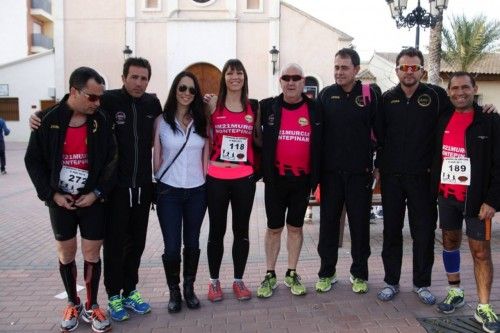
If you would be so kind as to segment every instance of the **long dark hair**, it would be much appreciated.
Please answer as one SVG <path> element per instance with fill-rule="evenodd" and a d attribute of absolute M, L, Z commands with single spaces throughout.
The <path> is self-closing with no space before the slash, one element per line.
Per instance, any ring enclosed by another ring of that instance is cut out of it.
<path fill-rule="evenodd" d="M 218 96 L 217 107 L 220 109 L 224 107 L 227 94 L 227 87 L 225 79 L 226 72 L 231 69 L 238 71 L 243 71 L 244 75 L 244 83 L 242 88 L 241 99 L 241 103 L 244 110 L 248 101 L 248 76 L 244 66 L 239 59 L 229 59 L 225 64 L 223 68 L 220 83 L 220 87 Z"/>
<path fill-rule="evenodd" d="M 180 131 L 175 122 L 175 116 L 177 109 L 177 100 L 176 96 L 177 90 L 180 80 L 184 77 L 188 77 L 192 79 L 194 83 L 195 92 L 193 100 L 189 107 L 189 113 L 193 119 L 195 131 L 202 137 L 207 137 L 207 121 L 203 106 L 203 101 L 199 84 L 195 75 L 190 72 L 182 71 L 174 78 L 163 111 L 163 117 L 173 130 L 173 132 Z"/>

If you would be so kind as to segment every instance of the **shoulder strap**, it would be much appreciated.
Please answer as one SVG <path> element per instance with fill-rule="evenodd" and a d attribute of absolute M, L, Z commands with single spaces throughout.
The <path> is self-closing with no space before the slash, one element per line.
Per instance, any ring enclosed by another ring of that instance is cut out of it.
<path fill-rule="evenodd" d="M 186 137 L 186 139 L 184 143 L 171 162 L 166 168 L 162 174 L 158 179 L 155 180 L 159 181 L 161 180 L 161 179 L 173 164 L 175 161 L 179 156 L 184 149 L 186 145 L 192 130 L 192 128 L 190 127 Z M 194 126 L 193 124 L 192 126 Z"/>
<path fill-rule="evenodd" d="M 362 91 L 363 101 L 364 105 L 368 105 L 371 101 L 371 97 L 370 84 L 362 84 Z"/>

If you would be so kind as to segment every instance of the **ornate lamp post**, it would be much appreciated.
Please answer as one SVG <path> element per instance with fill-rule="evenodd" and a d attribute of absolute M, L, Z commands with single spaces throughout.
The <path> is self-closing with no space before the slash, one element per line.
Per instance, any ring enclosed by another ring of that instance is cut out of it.
<path fill-rule="evenodd" d="M 420 31 L 420 27 L 427 28 L 433 28 L 441 17 L 448 4 L 448 0 L 429 0 L 430 9 L 429 12 L 422 8 L 419 0 L 416 8 L 405 16 L 404 17 L 403 12 L 407 7 L 407 0 L 386 0 L 387 3 L 390 9 L 392 18 L 396 21 L 397 28 L 406 27 L 410 29 L 416 25 L 416 38 L 415 47 L 419 49 Z"/>
<path fill-rule="evenodd" d="M 131 57 L 131 56 L 133 52 L 128 45 L 126 45 L 124 50 L 122 52 L 124 55 L 124 59 L 126 60 Z"/>
<path fill-rule="evenodd" d="M 271 50 L 268 52 L 271 54 L 272 70 L 273 75 L 275 75 L 276 71 L 276 64 L 278 60 L 279 52 L 278 48 L 277 50 L 276 47 L 277 46 L 273 46 Z"/>

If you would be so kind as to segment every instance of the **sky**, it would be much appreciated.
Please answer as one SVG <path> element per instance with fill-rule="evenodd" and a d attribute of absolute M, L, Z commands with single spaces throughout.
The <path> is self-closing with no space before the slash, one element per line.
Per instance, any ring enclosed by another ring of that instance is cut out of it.
<path fill-rule="evenodd" d="M 354 44 L 363 61 L 368 61 L 374 51 L 381 52 L 399 52 L 402 46 L 415 46 L 416 27 L 409 30 L 405 28 L 397 29 L 395 21 L 391 17 L 388 5 L 385 0 L 283 0 L 318 18 L 332 26 L 346 33 L 354 38 Z M 469 18 L 483 13 L 488 19 L 500 21 L 500 0 L 449 0 L 447 9 L 444 13 L 445 28 L 452 16 L 465 14 Z M 425 53 L 427 49 L 429 36 L 429 29 L 421 30 L 420 37 L 420 49 Z M 403 14 L 407 14 L 417 6 L 417 0 L 408 0 L 407 9 Z M 421 6 L 428 11 L 429 7 L 429 0 L 421 0 Z"/>

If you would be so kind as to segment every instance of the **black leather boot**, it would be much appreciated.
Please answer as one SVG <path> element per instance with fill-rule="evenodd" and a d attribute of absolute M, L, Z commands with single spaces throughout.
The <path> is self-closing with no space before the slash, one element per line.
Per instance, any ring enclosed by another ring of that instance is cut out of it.
<path fill-rule="evenodd" d="M 183 274 L 184 278 L 183 285 L 183 293 L 186 304 L 189 309 L 196 309 L 200 307 L 200 302 L 195 293 L 193 284 L 194 284 L 196 277 L 199 259 L 200 253 L 200 249 L 194 249 L 184 248 L 183 253 Z"/>
<path fill-rule="evenodd" d="M 166 277 L 168 288 L 169 286 L 170 299 L 167 307 L 169 313 L 176 313 L 181 311 L 182 305 L 182 299 L 179 285 L 180 281 L 180 261 L 167 261 L 165 255 L 162 255 L 162 259 Z"/>

